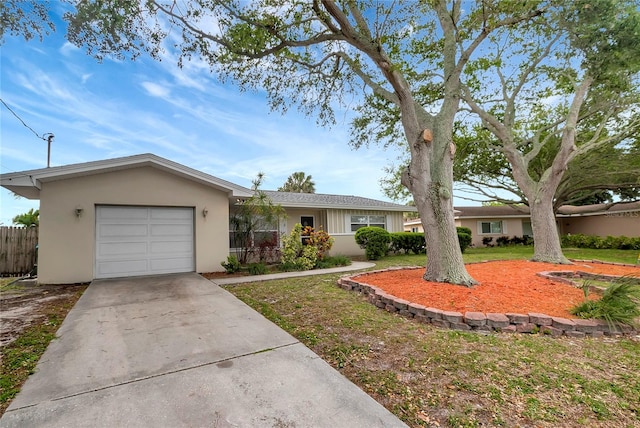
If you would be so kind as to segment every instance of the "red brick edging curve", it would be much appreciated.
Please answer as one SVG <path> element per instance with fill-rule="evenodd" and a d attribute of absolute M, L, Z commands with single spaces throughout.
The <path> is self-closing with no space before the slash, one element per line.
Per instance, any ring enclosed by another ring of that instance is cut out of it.
<path fill-rule="evenodd" d="M 626 335 L 637 334 L 637 330 L 629 326 L 621 324 L 610 324 L 603 320 L 581 319 L 570 319 L 537 313 L 520 314 L 516 313 L 493 313 L 444 311 L 436 308 L 428 307 L 408 301 L 386 293 L 378 287 L 355 280 L 357 278 L 367 274 L 397 270 L 422 268 L 413 266 L 370 271 L 351 276 L 341 277 L 337 283 L 343 289 L 360 293 L 367 297 L 367 301 L 379 308 L 420 322 L 433 324 L 434 326 L 458 330 L 469 331 L 524 333 L 539 333 L 554 336 L 585 337 L 593 337 Z M 605 263 L 596 260 L 573 260 L 577 262 L 588 262 Z M 616 265 L 624 265 L 619 263 L 610 263 Z M 554 277 L 555 281 L 561 278 Z"/>

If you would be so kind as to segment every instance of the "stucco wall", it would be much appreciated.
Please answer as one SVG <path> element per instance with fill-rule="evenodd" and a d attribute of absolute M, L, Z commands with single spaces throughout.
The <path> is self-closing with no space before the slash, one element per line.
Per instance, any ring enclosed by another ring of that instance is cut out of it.
<path fill-rule="evenodd" d="M 330 253 L 333 256 L 339 255 L 352 256 L 364 256 L 365 251 L 358 246 L 355 241 L 355 234 L 335 234 L 331 236 L 334 238 L 334 243 Z"/>
<path fill-rule="evenodd" d="M 286 208 L 286 217 L 282 224 L 284 233 L 289 234 L 295 225 L 301 221 L 301 216 L 314 216 L 314 227 L 317 231 L 321 226 L 323 230 L 328 232 L 326 224 L 326 210 L 312 209 Z"/>
<path fill-rule="evenodd" d="M 640 211 L 634 212 L 614 213 L 592 216 L 561 218 L 558 219 L 561 225 L 561 234 L 578 234 L 595 235 L 603 237 L 612 236 L 640 237 Z"/>
<path fill-rule="evenodd" d="M 38 275 L 40 282 L 52 284 L 86 282 L 94 279 L 95 229 L 95 205 L 176 206 L 195 208 L 195 266 L 197 272 L 217 271 L 222 270 L 220 262 L 226 259 L 229 252 L 228 243 L 228 198 L 225 192 L 149 167 L 137 168 L 46 183 L 42 185 L 40 207 L 40 227 Z M 79 219 L 75 214 L 76 207 L 84 209 Z M 201 214 L 204 207 L 209 211 L 206 218 Z"/>
<path fill-rule="evenodd" d="M 480 219 L 460 219 L 460 226 L 469 228 L 472 232 L 472 244 L 477 247 L 483 247 L 482 239 L 485 237 L 493 237 L 493 244 L 495 244 L 496 239 L 502 236 L 514 237 L 515 236 L 523 236 L 523 230 L 522 226 L 523 218 L 510 219 L 490 218 L 487 219 L 484 218 Z M 504 232 L 495 234 L 481 234 L 480 231 L 481 231 L 479 223 L 484 222 L 492 222 L 495 221 L 502 221 L 503 223 Z"/>

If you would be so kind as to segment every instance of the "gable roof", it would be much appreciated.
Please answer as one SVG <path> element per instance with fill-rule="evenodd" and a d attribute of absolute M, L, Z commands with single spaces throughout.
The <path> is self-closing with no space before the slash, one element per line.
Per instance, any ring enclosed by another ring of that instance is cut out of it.
<path fill-rule="evenodd" d="M 39 199 L 42 183 L 127 169 L 149 166 L 214 188 L 228 193 L 232 197 L 244 198 L 252 196 L 252 191 L 246 188 L 158 156 L 148 153 L 124 157 L 46 168 L 4 174 L 0 175 L 0 185 L 17 194 L 29 199 Z"/>
<path fill-rule="evenodd" d="M 272 191 L 263 191 L 275 204 L 279 204 L 284 207 L 295 208 L 295 207 L 306 208 L 325 208 L 364 210 L 380 210 L 389 211 L 412 212 L 418 211 L 415 207 L 404 205 L 357 196 L 308 193 L 303 193 Z"/>

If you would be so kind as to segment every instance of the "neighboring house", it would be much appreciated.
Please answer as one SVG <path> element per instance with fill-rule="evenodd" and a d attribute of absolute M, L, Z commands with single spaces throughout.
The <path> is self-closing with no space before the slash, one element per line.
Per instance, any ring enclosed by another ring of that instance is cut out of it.
<path fill-rule="evenodd" d="M 235 205 L 252 196 L 252 190 L 151 154 L 132 156 L 0 175 L 0 185 L 23 197 L 40 200 L 40 228 L 38 274 L 40 282 L 50 284 L 88 282 L 95 278 L 104 278 L 182 272 L 205 272 L 222 270 L 220 263 L 230 254 L 229 219 Z M 289 231 L 296 222 L 311 223 L 316 227 L 321 226 L 337 240 L 331 253 L 350 255 L 362 253 L 353 240 L 354 230 L 366 224 L 377 224 L 392 232 L 402 230 L 402 211 L 411 211 L 410 207 L 370 199 L 346 196 L 268 192 L 275 202 L 286 208 L 287 217 L 280 231 Z"/>
<path fill-rule="evenodd" d="M 636 237 L 640 236 L 640 202 L 609 205 L 604 204 L 583 206 L 564 206 L 559 209 L 556 218 L 558 229 L 561 235 L 568 234 L 581 234 L 601 236 L 621 236 Z M 472 243 L 476 246 L 482 246 L 482 239 L 486 237 L 494 237 L 493 243 L 499 236 L 532 236 L 531 220 L 528 207 L 496 206 L 480 206 L 478 207 L 455 207 L 455 213 L 456 225 L 466 227 L 472 230 Z M 424 232 L 419 218 L 404 223 L 404 231 Z"/>

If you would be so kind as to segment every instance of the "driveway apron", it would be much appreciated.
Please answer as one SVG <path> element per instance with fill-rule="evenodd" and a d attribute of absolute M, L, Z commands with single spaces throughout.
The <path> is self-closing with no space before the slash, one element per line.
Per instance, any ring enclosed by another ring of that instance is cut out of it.
<path fill-rule="evenodd" d="M 37 367 L 0 421 L 1 427 L 86 427 L 388 427 L 405 426 L 402 422 L 298 341 L 226 291 L 196 274 L 169 275 L 94 281 L 68 315 Z"/>

